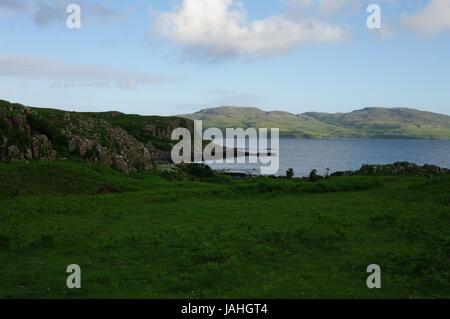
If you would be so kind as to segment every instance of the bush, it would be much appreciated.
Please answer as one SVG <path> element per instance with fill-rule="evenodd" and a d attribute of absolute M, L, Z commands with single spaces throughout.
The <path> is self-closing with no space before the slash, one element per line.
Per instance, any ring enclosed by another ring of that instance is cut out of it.
<path fill-rule="evenodd" d="M 317 174 L 317 170 L 315 169 L 313 169 L 310 174 L 309 176 L 309 180 L 312 182 L 315 182 L 321 177 Z"/>
<path fill-rule="evenodd" d="M 294 176 L 294 172 L 293 168 L 289 168 L 286 173 L 286 177 L 289 179 L 292 179 Z"/>
<path fill-rule="evenodd" d="M 202 164 L 185 164 L 181 166 L 182 170 L 186 172 L 188 175 L 199 178 L 213 177 L 215 174 L 213 170 L 208 165 Z"/>
<path fill-rule="evenodd" d="M 37 115 L 30 113 L 26 115 L 28 122 L 32 129 L 37 132 L 45 135 L 57 146 L 63 144 L 64 146 L 66 142 L 64 136 L 55 125 L 46 119 L 44 119 Z"/>

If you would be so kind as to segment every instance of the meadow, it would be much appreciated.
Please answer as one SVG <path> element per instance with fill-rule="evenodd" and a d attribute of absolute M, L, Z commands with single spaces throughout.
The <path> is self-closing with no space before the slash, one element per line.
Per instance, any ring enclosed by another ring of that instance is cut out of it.
<path fill-rule="evenodd" d="M 0 298 L 450 298 L 450 176 L 358 176 L 336 177 L 312 182 L 307 179 L 260 178 L 236 180 L 220 175 L 148 171 L 131 175 L 125 175 L 107 167 L 81 162 L 61 161 L 0 164 Z M 371 264 L 380 264 L 382 271 L 382 288 L 371 290 L 366 287 L 366 267 Z M 82 288 L 70 290 L 66 286 L 66 267 L 70 264 L 79 264 L 82 272 Z"/>

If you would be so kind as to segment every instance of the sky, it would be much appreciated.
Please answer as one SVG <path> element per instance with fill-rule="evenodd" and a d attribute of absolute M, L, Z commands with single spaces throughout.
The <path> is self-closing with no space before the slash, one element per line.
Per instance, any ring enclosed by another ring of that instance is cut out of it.
<path fill-rule="evenodd" d="M 192 113 L 205 108 L 223 106 L 252 106 L 267 110 L 281 110 L 298 114 L 309 111 L 328 112 L 346 112 L 366 107 L 409 107 L 450 115 L 450 0 L 155 0 L 0 0 L 0 99 L 38 107 L 50 107 L 76 111 L 103 111 L 114 110 L 127 113 L 168 115 Z M 66 12 L 71 3 L 80 7 L 81 28 L 68 28 L 67 21 L 75 11 Z M 373 3 L 380 8 L 380 28 L 368 28 L 367 18 L 377 11 L 366 11 Z"/>

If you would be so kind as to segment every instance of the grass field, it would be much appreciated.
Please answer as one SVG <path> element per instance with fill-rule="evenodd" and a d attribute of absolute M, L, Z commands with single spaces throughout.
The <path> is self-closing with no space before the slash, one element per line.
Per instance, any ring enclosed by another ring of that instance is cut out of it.
<path fill-rule="evenodd" d="M 450 298 L 450 176 L 436 176 L 431 180 L 426 176 L 342 177 L 319 181 L 262 178 L 238 181 L 223 177 L 169 180 L 154 172 L 126 176 L 105 167 L 72 162 L 0 164 L 0 298 L 82 298 L 86 297 L 139 298 L 329 298 L 333 297 L 352 298 Z M 66 267 L 70 264 L 79 264 L 82 272 L 82 289 L 66 289 Z M 380 264 L 382 271 L 382 289 L 371 290 L 366 287 L 367 265 Z"/>

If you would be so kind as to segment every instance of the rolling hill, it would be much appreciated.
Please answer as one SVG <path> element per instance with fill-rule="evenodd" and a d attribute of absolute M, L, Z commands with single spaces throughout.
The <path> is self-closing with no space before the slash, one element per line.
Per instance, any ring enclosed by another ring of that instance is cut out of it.
<path fill-rule="evenodd" d="M 198 120 L 203 120 L 204 127 L 216 127 L 221 128 L 234 127 L 279 128 L 282 136 L 287 137 L 312 138 L 409 138 L 432 139 L 450 139 L 450 116 L 406 108 L 366 108 L 348 113 L 339 113 L 333 114 L 312 112 L 299 114 L 278 111 L 266 112 L 257 108 L 224 106 L 219 108 L 205 109 L 193 114 L 181 115 L 186 118 Z"/>

